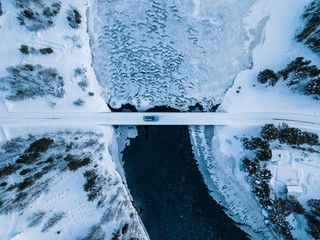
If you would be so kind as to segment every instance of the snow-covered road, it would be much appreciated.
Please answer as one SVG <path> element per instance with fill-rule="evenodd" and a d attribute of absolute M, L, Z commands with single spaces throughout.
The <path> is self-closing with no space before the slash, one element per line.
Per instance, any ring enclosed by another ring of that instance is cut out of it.
<path fill-rule="evenodd" d="M 270 112 L 266 113 L 219 113 L 208 112 L 204 113 L 186 112 L 182 113 L 170 112 L 153 113 L 137 112 L 123 112 L 119 113 L 111 112 L 89 113 L 88 112 L 80 113 L 45 113 L 38 112 L 30 113 L 20 112 L 1 113 L 0 118 L 0 125 L 17 125 L 21 126 L 42 125 L 117 125 L 259 125 L 269 123 L 273 123 L 275 124 L 285 122 L 292 126 L 316 129 L 320 129 L 320 116 L 294 113 L 274 113 Z M 142 117 L 147 115 L 151 115 L 156 116 L 157 121 L 144 121 Z"/>

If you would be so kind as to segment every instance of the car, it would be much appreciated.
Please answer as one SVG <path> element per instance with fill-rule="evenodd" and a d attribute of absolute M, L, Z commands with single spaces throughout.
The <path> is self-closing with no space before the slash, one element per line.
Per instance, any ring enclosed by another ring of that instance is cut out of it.
<path fill-rule="evenodd" d="M 143 120 L 146 121 L 157 121 L 157 117 L 155 116 L 143 116 Z"/>

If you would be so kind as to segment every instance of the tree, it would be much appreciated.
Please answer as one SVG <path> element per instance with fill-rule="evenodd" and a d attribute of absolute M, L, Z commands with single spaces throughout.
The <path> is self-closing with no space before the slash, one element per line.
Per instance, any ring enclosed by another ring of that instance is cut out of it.
<path fill-rule="evenodd" d="M 259 160 L 262 161 L 266 161 L 270 160 L 272 156 L 271 155 L 271 151 L 268 149 L 261 149 L 263 150 L 259 150 L 256 155 Z"/>
<path fill-rule="evenodd" d="M 287 196 L 285 200 L 286 210 L 287 208 L 288 214 L 288 215 L 293 212 L 299 214 L 305 214 L 305 210 L 295 196 Z"/>
<path fill-rule="evenodd" d="M 269 149 L 269 144 L 268 142 L 263 140 L 260 138 L 251 138 L 250 140 L 246 137 L 242 139 L 243 145 L 244 148 L 248 150 L 254 150 L 259 148 L 264 149 Z"/>
<path fill-rule="evenodd" d="M 320 95 L 320 78 L 316 78 L 318 79 L 315 79 L 311 81 L 305 85 L 304 90 L 305 94 L 310 95 L 314 94 L 315 95 Z"/>
<path fill-rule="evenodd" d="M 318 199 L 311 199 L 307 201 L 307 203 L 311 210 L 311 213 L 320 217 L 320 200 Z"/>
<path fill-rule="evenodd" d="M 29 48 L 29 46 L 25 45 L 21 45 L 20 49 L 19 49 L 21 53 L 26 54 L 24 55 L 28 55 L 30 53 Z"/>
<path fill-rule="evenodd" d="M 43 48 L 39 50 L 41 54 L 45 55 L 48 54 L 52 54 L 53 52 L 52 48 L 48 47 L 47 48 Z"/>
<path fill-rule="evenodd" d="M 264 84 L 268 82 L 269 82 L 270 85 L 274 86 L 276 84 L 279 79 L 279 77 L 275 74 L 273 70 L 267 69 L 265 69 L 265 70 L 259 73 L 257 77 L 258 82 L 262 84 Z"/>
<path fill-rule="evenodd" d="M 278 137 L 278 130 L 275 126 L 274 124 L 267 124 L 263 126 L 260 132 L 261 137 L 265 140 L 269 141 L 273 141 L 277 139 Z"/>
<path fill-rule="evenodd" d="M 77 9 L 73 8 L 67 11 L 67 19 L 69 23 L 69 26 L 75 29 L 78 29 L 80 27 L 81 21 L 82 16 L 81 15 L 78 11 Z"/>
<path fill-rule="evenodd" d="M 260 167 L 259 164 L 260 163 L 256 160 L 250 160 L 247 158 L 245 158 L 242 160 L 243 164 L 244 170 L 250 174 L 248 175 L 253 175 L 257 173 Z"/>
<path fill-rule="evenodd" d="M 311 235 L 313 238 L 318 239 L 320 238 L 320 223 L 319 219 L 315 216 L 310 214 L 306 214 L 307 223 L 309 228 L 307 231 L 307 233 Z"/>

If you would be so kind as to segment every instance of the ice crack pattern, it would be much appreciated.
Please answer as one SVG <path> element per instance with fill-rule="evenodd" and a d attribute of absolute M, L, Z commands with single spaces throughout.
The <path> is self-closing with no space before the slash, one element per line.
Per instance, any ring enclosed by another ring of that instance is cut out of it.
<path fill-rule="evenodd" d="M 243 1 L 239 4 L 234 1 L 219 1 L 212 3 L 208 0 L 203 0 L 197 5 L 191 0 L 184 1 L 174 0 L 169 1 L 151 0 L 127 1 L 118 0 L 112 1 L 97 0 L 91 14 L 91 28 L 93 63 L 98 79 L 104 87 L 104 96 L 107 102 L 114 107 L 119 107 L 123 104 L 128 103 L 135 105 L 138 109 L 143 109 L 157 105 L 168 105 L 185 111 L 189 106 L 199 102 L 207 109 L 220 102 L 225 92 L 232 83 L 235 74 L 249 66 L 249 58 L 244 46 L 247 36 L 241 20 L 246 14 L 253 1 Z"/>

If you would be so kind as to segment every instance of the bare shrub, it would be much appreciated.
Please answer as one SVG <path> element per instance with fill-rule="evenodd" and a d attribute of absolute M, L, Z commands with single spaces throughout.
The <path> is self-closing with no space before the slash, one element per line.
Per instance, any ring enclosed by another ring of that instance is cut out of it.
<path fill-rule="evenodd" d="M 50 218 L 48 220 L 44 225 L 41 231 L 41 232 L 45 232 L 49 229 L 54 226 L 60 221 L 61 221 L 64 216 L 65 216 L 65 212 L 59 212 L 57 213 L 56 213 Z"/>
<path fill-rule="evenodd" d="M 67 11 L 67 19 L 69 23 L 69 26 L 75 29 L 78 29 L 80 27 L 81 21 L 82 16 L 81 15 L 75 7 L 71 7 L 71 9 Z"/>
<path fill-rule="evenodd" d="M 40 212 L 33 213 L 31 217 L 27 218 L 27 221 L 29 221 L 29 223 L 27 227 L 29 228 L 38 226 L 42 221 L 46 214 L 46 212 L 44 211 L 38 211 Z"/>
<path fill-rule="evenodd" d="M 65 94 L 63 78 L 59 74 L 57 70 L 53 68 L 45 68 L 40 65 L 32 65 L 26 64 L 24 65 L 19 65 L 15 67 L 10 67 L 6 69 L 9 75 L 1 79 L 6 87 L 8 88 L 9 93 L 6 98 L 10 100 L 23 100 L 29 98 L 34 98 L 38 96 L 42 97 L 48 95 L 50 95 L 58 98 L 62 98 Z"/>
<path fill-rule="evenodd" d="M 25 26 L 28 30 L 32 31 L 36 31 L 48 29 L 54 25 L 54 20 L 57 15 L 60 11 L 61 7 L 61 3 L 57 1 L 54 1 L 50 4 L 44 3 L 40 0 L 27 0 L 29 1 L 21 0 L 14 0 L 14 4 L 20 11 L 18 14 L 17 18 L 20 24 L 21 25 Z"/>
<path fill-rule="evenodd" d="M 84 105 L 85 101 L 80 98 L 79 98 L 73 102 L 74 105 L 80 107 Z"/>

